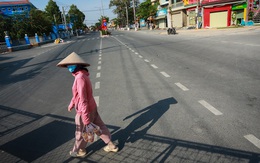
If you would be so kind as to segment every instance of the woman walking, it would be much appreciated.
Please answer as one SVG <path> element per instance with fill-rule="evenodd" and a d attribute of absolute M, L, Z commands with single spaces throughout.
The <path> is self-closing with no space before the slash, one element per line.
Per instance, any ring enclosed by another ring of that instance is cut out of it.
<path fill-rule="evenodd" d="M 68 111 L 70 111 L 74 108 L 76 111 L 75 122 L 76 126 L 75 137 L 75 143 L 73 148 L 70 152 L 71 157 L 83 157 L 87 155 L 86 148 L 87 142 L 83 140 L 82 134 L 82 130 L 93 123 L 100 127 L 102 133 L 100 137 L 107 145 L 103 148 L 107 152 L 117 152 L 118 148 L 111 140 L 111 135 L 108 129 L 102 120 L 97 110 L 97 106 L 93 96 L 92 90 L 92 86 L 91 82 L 89 78 L 89 73 L 86 67 L 91 66 L 83 60 L 80 56 L 73 52 L 56 65 L 59 67 L 67 68 L 72 74 L 75 78 L 72 88 L 72 92 L 73 96 L 70 103 L 68 107 Z"/>

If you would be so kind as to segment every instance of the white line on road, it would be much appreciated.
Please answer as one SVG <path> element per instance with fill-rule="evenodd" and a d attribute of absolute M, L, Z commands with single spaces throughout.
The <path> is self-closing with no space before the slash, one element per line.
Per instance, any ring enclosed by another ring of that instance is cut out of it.
<path fill-rule="evenodd" d="M 180 83 L 175 83 L 176 85 L 184 91 L 188 91 L 189 89 Z"/>
<path fill-rule="evenodd" d="M 95 85 L 95 89 L 99 89 L 100 87 L 100 82 L 96 82 Z"/>
<path fill-rule="evenodd" d="M 95 96 L 94 98 L 97 105 L 98 108 L 99 106 L 99 96 Z"/>
<path fill-rule="evenodd" d="M 99 61 L 100 60 L 103 58 L 99 57 Z"/>
<path fill-rule="evenodd" d="M 133 49 L 132 52 L 135 52 Z"/>
<path fill-rule="evenodd" d="M 260 149 L 260 140 L 253 135 L 251 134 L 247 135 L 244 136 L 244 137 L 258 148 Z"/>
<path fill-rule="evenodd" d="M 139 58 L 143 58 L 143 56 L 139 55 Z"/>
<path fill-rule="evenodd" d="M 151 65 L 152 67 L 156 69 L 158 68 L 156 65 L 152 64 Z"/>
<path fill-rule="evenodd" d="M 147 62 L 151 62 L 149 60 L 146 59 L 143 61 Z"/>
<path fill-rule="evenodd" d="M 136 52 L 135 52 L 136 55 L 140 54 Z"/>
<path fill-rule="evenodd" d="M 159 72 L 166 77 L 170 77 L 170 75 L 168 75 L 168 74 L 164 72 Z"/>
<path fill-rule="evenodd" d="M 97 70 L 101 70 L 101 66 L 99 66 L 98 65 Z"/>
<path fill-rule="evenodd" d="M 220 115 L 224 114 L 222 113 L 211 105 L 205 101 L 203 100 L 202 100 L 198 101 L 198 102 L 210 111 L 214 114 L 216 115 Z"/>
<path fill-rule="evenodd" d="M 99 57 L 103 56 L 101 55 L 103 54 L 99 54 Z"/>
<path fill-rule="evenodd" d="M 99 78 L 101 75 L 101 73 L 97 73 L 96 76 L 96 78 Z"/>
<path fill-rule="evenodd" d="M 99 61 L 98 64 L 101 64 L 101 61 Z"/>

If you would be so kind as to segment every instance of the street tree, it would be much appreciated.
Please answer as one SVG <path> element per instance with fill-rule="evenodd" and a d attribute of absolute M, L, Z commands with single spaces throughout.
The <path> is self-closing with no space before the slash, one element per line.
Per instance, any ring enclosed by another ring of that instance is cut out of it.
<path fill-rule="evenodd" d="M 61 24 L 62 22 L 61 16 L 61 12 L 57 4 L 54 0 L 49 0 L 49 1 L 45 8 L 46 14 L 49 20 L 51 20 L 52 23 L 56 25 Z"/>
<path fill-rule="evenodd" d="M 159 2 L 158 2 L 153 5 L 152 4 L 150 0 L 147 0 L 145 1 L 139 5 L 136 15 L 137 15 L 137 17 L 147 20 L 147 18 L 149 18 L 151 16 L 155 16 L 157 11 L 157 8 L 159 4 Z"/>
<path fill-rule="evenodd" d="M 85 18 L 85 14 L 81 11 L 78 9 L 76 5 L 72 4 L 70 7 L 69 11 L 68 12 L 68 18 L 69 22 L 73 23 L 73 30 L 78 29 L 84 29 L 85 27 L 84 22 Z"/>
<path fill-rule="evenodd" d="M 123 26 L 125 26 L 127 24 L 126 15 L 127 14 L 126 10 L 128 11 L 128 15 L 129 21 L 130 23 L 134 23 L 133 0 L 110 0 L 109 7 L 115 7 L 115 9 L 113 11 L 114 14 L 117 14 L 117 21 L 118 25 Z M 138 5 L 140 4 L 139 0 L 134 0 L 135 4 L 135 9 L 138 10 Z"/>
<path fill-rule="evenodd" d="M 5 32 L 10 30 L 11 26 L 11 18 L 9 17 L 3 17 L 1 14 L 0 17 L 0 42 L 4 41 L 5 33 Z"/>
<path fill-rule="evenodd" d="M 43 35 L 43 33 L 47 34 L 48 35 L 52 30 L 52 23 L 50 19 L 48 19 L 46 12 L 40 10 L 34 9 L 33 8 L 30 12 L 30 18 L 29 16 L 30 24 L 30 31 L 28 31 L 30 35 L 31 36 L 35 34 L 36 32 L 39 35 Z"/>

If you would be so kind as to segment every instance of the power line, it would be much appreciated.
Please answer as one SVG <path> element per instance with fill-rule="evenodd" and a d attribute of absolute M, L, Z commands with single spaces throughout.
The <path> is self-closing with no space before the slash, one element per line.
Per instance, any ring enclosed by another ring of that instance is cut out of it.
<path fill-rule="evenodd" d="M 80 12 L 92 12 L 92 11 L 100 11 L 100 9 L 95 9 L 95 10 L 85 10 Z M 103 9 L 103 10 L 111 10 L 109 8 Z M 112 9 L 111 9 L 112 10 Z"/>

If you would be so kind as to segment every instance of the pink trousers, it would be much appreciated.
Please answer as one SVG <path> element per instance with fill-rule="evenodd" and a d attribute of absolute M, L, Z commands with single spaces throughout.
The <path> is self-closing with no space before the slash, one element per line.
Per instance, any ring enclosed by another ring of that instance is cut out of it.
<path fill-rule="evenodd" d="M 82 132 L 84 125 L 81 118 L 80 114 L 76 114 L 75 119 L 76 128 L 75 135 L 75 143 L 72 151 L 74 152 L 78 152 L 80 148 L 81 149 L 85 149 L 87 144 L 87 142 L 85 142 L 82 136 Z M 95 111 L 90 115 L 91 117 L 91 122 L 99 126 L 102 131 L 102 135 L 100 135 L 100 137 L 107 145 L 111 140 L 111 136 L 110 132 L 102 120 L 97 111 Z"/>

